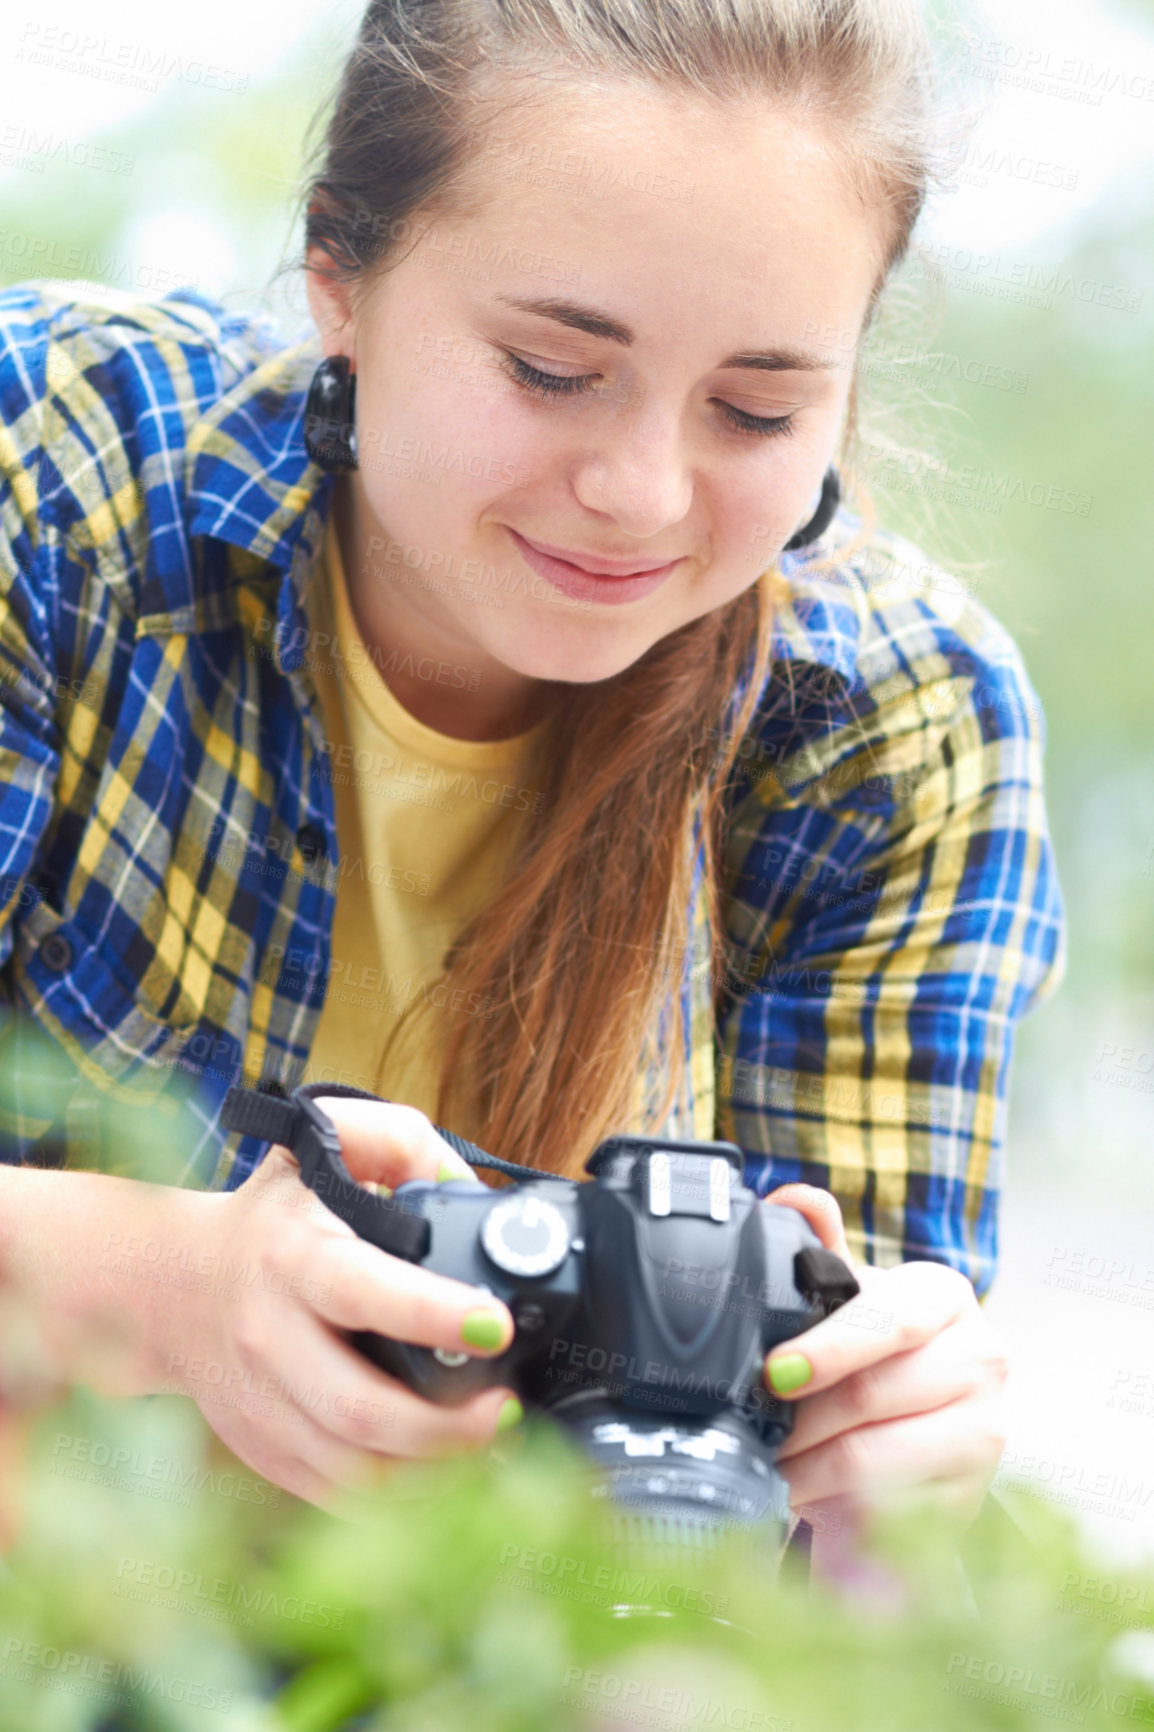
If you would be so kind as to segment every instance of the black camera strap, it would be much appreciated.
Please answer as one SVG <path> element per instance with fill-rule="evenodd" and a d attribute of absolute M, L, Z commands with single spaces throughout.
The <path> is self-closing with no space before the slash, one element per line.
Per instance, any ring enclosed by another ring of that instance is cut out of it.
<path fill-rule="evenodd" d="M 220 1116 L 222 1128 L 287 1147 L 299 1161 L 303 1181 L 360 1236 L 387 1252 L 411 1261 L 420 1261 L 429 1249 L 429 1222 L 408 1212 L 401 1202 L 366 1191 L 347 1171 L 333 1122 L 315 1103 L 318 1097 L 360 1098 L 386 1104 L 381 1097 L 348 1085 L 316 1083 L 301 1086 L 285 1097 L 282 1085 L 247 1088 L 235 1084 L 225 1097 Z M 433 1129 L 471 1166 L 494 1170 L 511 1177 L 536 1179 L 560 1177 L 506 1161 L 483 1150 L 468 1140 L 437 1125 Z"/>

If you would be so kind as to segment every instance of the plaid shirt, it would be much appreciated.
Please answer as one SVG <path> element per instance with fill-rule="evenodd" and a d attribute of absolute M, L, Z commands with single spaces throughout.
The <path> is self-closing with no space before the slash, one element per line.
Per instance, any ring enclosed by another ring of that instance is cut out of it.
<path fill-rule="evenodd" d="M 303 401 L 320 353 L 316 341 L 183 289 L 150 304 L 120 293 L 78 302 L 65 284 L 30 282 L 0 291 L 0 1075 L 8 1078 L 0 1157 L 126 1171 L 123 1152 L 101 1131 L 103 1102 L 121 1100 L 180 1115 L 185 1183 L 235 1188 L 267 1146 L 218 1129 L 219 1108 L 231 1082 L 275 1075 L 290 1087 L 304 1073 L 328 978 L 339 859 L 319 700 L 307 667 L 304 589 L 315 576 L 333 485 L 303 450 Z M 1041 794 L 1042 715 L 1011 640 L 965 589 L 912 546 L 843 512 L 815 549 L 779 560 L 773 664 L 729 789 L 723 904 L 728 971 L 715 1025 L 699 847 L 682 995 L 688 1073 L 666 1131 L 737 1141 L 757 1192 L 798 1177 L 838 1196 L 856 1257 L 884 1264 L 925 1256 L 953 1264 L 984 1290 L 993 1272 L 1012 1024 L 1061 975 L 1063 917 Z M 28 1040 L 37 1029 L 66 1055 L 71 1083 L 49 1114 L 33 1095 Z"/>

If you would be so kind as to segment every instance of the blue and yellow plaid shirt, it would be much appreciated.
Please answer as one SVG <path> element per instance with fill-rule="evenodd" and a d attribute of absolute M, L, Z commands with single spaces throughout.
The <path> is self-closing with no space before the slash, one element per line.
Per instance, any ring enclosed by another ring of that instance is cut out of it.
<path fill-rule="evenodd" d="M 303 449 L 304 399 L 320 354 L 315 335 L 291 343 L 276 323 L 183 289 L 149 305 L 119 293 L 78 301 L 65 283 L 29 282 L 0 292 L 0 1078 L 5 1079 L 0 1158 L 126 1171 L 124 1153 L 101 1130 L 108 1100 L 181 1115 L 184 1183 L 234 1189 L 267 1147 L 219 1130 L 219 1108 L 232 1081 L 302 1078 L 324 998 L 340 860 L 320 707 L 308 665 L 305 589 L 316 577 L 333 484 Z M 737 1141 L 757 1192 L 797 1177 L 830 1189 L 841 1202 L 854 1255 L 880 1264 L 930 1257 L 962 1269 L 982 1292 L 993 1275 L 1012 1025 L 1061 974 L 1062 909 L 1042 802 L 1042 714 L 1011 639 L 963 587 L 910 544 L 843 513 L 807 556 L 780 558 L 772 668 L 729 791 L 724 893 L 728 985 L 715 1022 L 699 852 L 682 1001 L 688 1067 L 668 1131 Z M 74 1080 L 48 1117 L 31 1085 L 30 1040 L 46 1038 Z"/>

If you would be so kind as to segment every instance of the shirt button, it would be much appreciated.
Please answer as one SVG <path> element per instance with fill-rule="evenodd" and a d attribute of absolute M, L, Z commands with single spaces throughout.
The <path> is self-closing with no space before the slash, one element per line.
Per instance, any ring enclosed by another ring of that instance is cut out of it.
<path fill-rule="evenodd" d="M 63 973 L 71 966 L 73 959 L 73 947 L 68 938 L 61 934 L 57 933 L 47 936 L 40 948 L 40 954 L 46 967 L 54 973 Z"/>
<path fill-rule="evenodd" d="M 296 839 L 298 847 L 307 864 L 311 865 L 325 853 L 325 841 L 322 831 L 315 825 L 306 822 L 298 831 Z"/>

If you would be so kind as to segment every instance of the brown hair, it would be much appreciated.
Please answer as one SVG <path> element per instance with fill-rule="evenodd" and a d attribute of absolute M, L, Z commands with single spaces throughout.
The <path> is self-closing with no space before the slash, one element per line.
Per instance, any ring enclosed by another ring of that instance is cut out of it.
<path fill-rule="evenodd" d="M 769 569 L 734 600 L 666 636 L 621 674 L 595 684 L 564 687 L 544 726 L 540 775 L 545 801 L 499 891 L 446 954 L 444 983 L 489 1012 L 449 1018 L 436 1122 L 471 1132 L 505 1158 L 575 1176 L 602 1135 L 628 1126 L 639 1071 L 655 1053 L 655 1029 L 663 1004 L 673 1012 L 663 1050 L 665 1098 L 647 1103 L 643 1130 L 660 1131 L 685 1085 L 680 983 L 692 949 L 688 918 L 697 826 L 704 842 L 714 989 L 723 992 L 727 966 L 720 904 L 724 795 L 742 735 L 752 720 L 769 670 L 773 573 Z M 925 145 L 929 58 L 924 29 L 911 0 L 504 0 L 371 0 L 339 86 L 316 173 L 306 182 L 306 249 L 319 245 L 352 293 L 397 259 L 416 219 L 467 205 L 469 172 L 492 103 L 548 101 L 546 69 L 568 76 L 631 77 L 721 98 L 752 94 L 795 104 L 825 123 L 859 192 L 889 207 L 890 238 L 873 301 L 907 246 L 930 172 Z"/>

